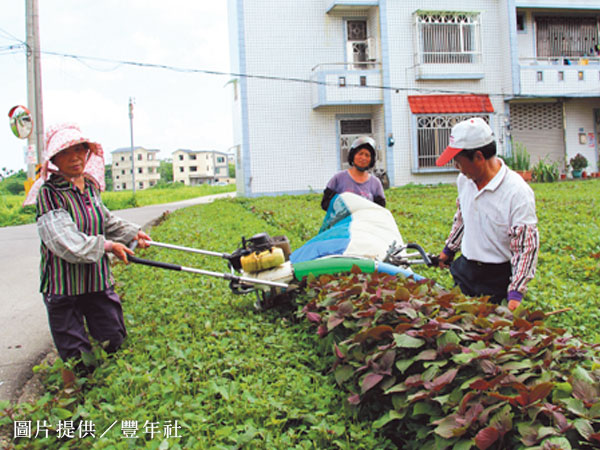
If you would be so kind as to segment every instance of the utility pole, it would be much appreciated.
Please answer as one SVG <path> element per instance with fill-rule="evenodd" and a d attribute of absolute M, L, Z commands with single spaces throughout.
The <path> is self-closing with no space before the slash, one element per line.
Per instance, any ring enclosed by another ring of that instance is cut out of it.
<path fill-rule="evenodd" d="M 38 0 L 26 0 L 26 22 L 27 66 L 28 102 L 28 106 L 32 114 L 33 124 L 33 131 L 28 139 L 28 177 L 34 180 L 35 174 L 35 162 L 30 152 L 34 149 L 38 164 L 42 164 L 42 157 L 44 149 L 44 131 L 41 83 L 40 46 L 39 37 L 39 29 Z"/>
<path fill-rule="evenodd" d="M 130 129 L 131 155 L 131 162 L 132 184 L 132 190 L 135 195 L 135 164 L 134 151 L 133 128 L 133 107 L 134 101 L 130 96 L 129 101 L 129 107 Z"/>

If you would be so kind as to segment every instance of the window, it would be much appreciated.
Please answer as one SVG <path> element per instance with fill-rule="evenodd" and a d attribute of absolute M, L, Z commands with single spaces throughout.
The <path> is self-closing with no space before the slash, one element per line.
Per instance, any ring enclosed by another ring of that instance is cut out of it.
<path fill-rule="evenodd" d="M 347 20 L 346 23 L 347 49 L 347 59 L 349 63 L 358 63 L 367 62 L 369 59 L 367 24 L 367 20 Z M 351 64 L 350 69 L 364 69 L 368 68 L 368 64 Z"/>
<path fill-rule="evenodd" d="M 550 16 L 538 16 L 535 18 L 536 34 L 536 49 L 538 57 L 579 57 L 589 55 L 591 50 L 598 44 L 598 25 L 596 17 Z"/>
<path fill-rule="evenodd" d="M 417 115 L 417 165 L 419 169 L 426 168 L 436 168 L 435 161 L 448 145 L 451 129 L 458 122 L 474 117 L 480 117 L 489 123 L 489 117 L 485 115 L 468 114 L 470 115 Z"/>
<path fill-rule="evenodd" d="M 516 23 L 517 31 L 520 32 L 524 32 L 525 30 L 525 14 L 521 13 L 517 13 L 516 18 Z"/>
<path fill-rule="evenodd" d="M 122 188 L 123 190 L 127 189 L 127 184 L 125 183 L 122 184 Z"/>
<path fill-rule="evenodd" d="M 143 156 L 140 152 L 137 156 L 137 160 L 140 161 L 144 160 L 143 159 Z"/>
<path fill-rule="evenodd" d="M 147 160 L 152 161 L 150 160 L 154 160 L 154 154 L 152 153 L 148 153 L 147 158 Z"/>
<path fill-rule="evenodd" d="M 223 157 L 217 157 L 217 162 L 219 163 L 223 163 L 225 162 L 225 158 Z"/>
<path fill-rule="evenodd" d="M 117 174 L 115 178 L 118 180 L 120 178 L 119 174 L 118 176 Z"/>
<path fill-rule="evenodd" d="M 190 172 L 197 172 L 197 166 L 190 166 Z"/>
<path fill-rule="evenodd" d="M 179 156 L 179 160 L 182 161 L 183 161 L 184 157 L 184 155 L 180 154 L 181 155 L 177 155 Z"/>
<path fill-rule="evenodd" d="M 118 167 L 119 163 L 117 161 L 115 164 L 115 167 Z"/>
<path fill-rule="evenodd" d="M 121 173 L 123 175 L 125 175 L 126 171 L 124 170 L 122 170 Z"/>
<path fill-rule="evenodd" d="M 418 44 L 418 64 L 451 64 L 478 63 L 480 55 L 479 30 L 479 15 L 475 13 L 425 12 L 416 13 L 416 33 Z"/>
<path fill-rule="evenodd" d="M 197 158 L 198 157 L 194 154 L 190 154 L 189 157 L 190 160 L 196 160 Z"/>
<path fill-rule="evenodd" d="M 144 188 L 144 184 L 143 182 L 139 182 L 139 188 L 142 189 Z"/>
<path fill-rule="evenodd" d="M 179 167 L 179 171 L 182 172 L 184 172 L 184 167 Z"/>
<path fill-rule="evenodd" d="M 143 168 L 138 168 L 138 174 L 143 174 Z"/>
<path fill-rule="evenodd" d="M 121 156 L 121 161 L 124 161 L 125 159 L 125 157 L 123 156 Z"/>

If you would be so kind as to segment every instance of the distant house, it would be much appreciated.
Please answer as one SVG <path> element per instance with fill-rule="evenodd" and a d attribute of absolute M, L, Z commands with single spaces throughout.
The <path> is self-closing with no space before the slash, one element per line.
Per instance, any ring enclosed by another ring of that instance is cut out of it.
<path fill-rule="evenodd" d="M 172 153 L 173 173 L 173 181 L 183 183 L 186 185 L 212 184 L 218 182 L 228 180 L 228 157 L 227 153 L 208 150 L 193 150 L 181 149 Z"/>
<path fill-rule="evenodd" d="M 158 154 L 159 150 L 155 149 L 146 149 L 142 147 L 135 147 L 134 152 L 134 162 L 133 166 L 135 173 L 133 179 L 131 173 L 132 169 L 131 148 L 121 148 L 111 152 L 112 158 L 112 175 L 114 191 L 132 190 L 134 179 L 136 189 L 142 190 L 154 186 L 160 179 Z"/>

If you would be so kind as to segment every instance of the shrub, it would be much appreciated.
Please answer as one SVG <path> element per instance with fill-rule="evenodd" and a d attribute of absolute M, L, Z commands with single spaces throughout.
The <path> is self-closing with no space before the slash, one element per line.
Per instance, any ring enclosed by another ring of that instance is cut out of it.
<path fill-rule="evenodd" d="M 588 166 L 588 162 L 586 158 L 580 153 L 579 153 L 574 156 L 574 157 L 570 159 L 569 166 L 574 170 L 581 170 L 587 167 Z"/>
<path fill-rule="evenodd" d="M 24 184 L 18 181 L 11 181 L 6 183 L 5 188 L 8 192 L 14 195 L 17 195 L 25 191 Z"/>
<path fill-rule="evenodd" d="M 551 163 L 547 162 L 545 158 L 540 160 L 539 160 L 537 164 L 533 167 L 532 172 L 532 177 L 535 181 L 540 182 L 554 182 L 558 180 L 559 176 L 558 162 Z"/>
<path fill-rule="evenodd" d="M 524 145 L 522 143 L 514 141 L 512 145 L 512 154 L 507 156 L 503 155 L 501 157 L 505 162 L 507 166 L 513 170 L 518 171 L 526 171 L 530 169 L 530 156 Z"/>
<path fill-rule="evenodd" d="M 382 274 L 363 275 L 356 267 L 350 277 L 324 275 L 310 282 L 301 315 L 317 325 L 318 335 L 333 337 L 331 346 L 336 358 L 332 370 L 339 385 L 343 385 L 350 394 L 347 402 L 359 406 L 363 418 L 370 420 L 402 449 L 437 448 L 483 449 L 530 448 L 591 448 L 600 445 L 600 370 L 598 346 L 584 344 L 561 329 L 547 327 L 544 323 L 547 313 L 520 309 L 513 314 L 506 307 L 489 304 L 486 297 L 480 299 L 464 297 L 458 290 L 444 291 L 429 281 L 416 282 Z"/>

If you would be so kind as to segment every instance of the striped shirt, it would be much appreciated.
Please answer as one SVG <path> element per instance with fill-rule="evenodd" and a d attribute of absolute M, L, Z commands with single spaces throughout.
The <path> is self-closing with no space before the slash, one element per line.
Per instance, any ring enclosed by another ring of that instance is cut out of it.
<path fill-rule="evenodd" d="M 141 227 L 118 218 L 111 214 L 101 201 L 100 193 L 93 183 L 86 179 L 83 192 L 60 176 L 52 175 L 41 188 L 37 198 L 37 226 L 41 241 L 41 275 L 40 292 L 61 295 L 77 295 L 105 290 L 114 284 L 109 265 L 109 261 L 104 249 L 106 240 L 116 241 L 128 244 L 136 235 Z"/>
<path fill-rule="evenodd" d="M 506 167 L 501 160 L 502 168 L 485 187 L 479 190 L 473 181 L 460 174 L 457 183 L 458 190 L 457 209 L 450 234 L 446 242 L 446 249 L 453 254 L 460 249 L 464 257 L 470 260 L 496 264 L 511 261 L 512 275 L 508 291 L 526 292 L 526 285 L 534 276 L 538 259 L 539 239 L 535 209 L 535 200 L 533 192 L 520 176 Z"/>

